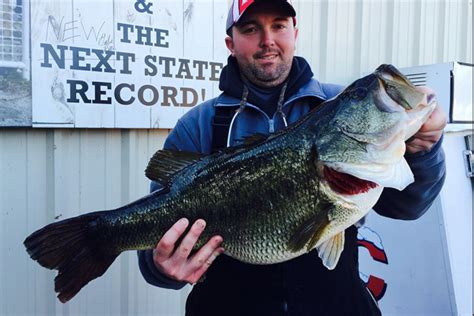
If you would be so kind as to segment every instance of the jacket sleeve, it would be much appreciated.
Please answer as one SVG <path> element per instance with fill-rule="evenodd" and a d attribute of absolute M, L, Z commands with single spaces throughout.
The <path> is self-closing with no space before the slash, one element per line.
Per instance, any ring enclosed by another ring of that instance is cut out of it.
<path fill-rule="evenodd" d="M 445 179 L 446 170 L 444 152 L 441 145 L 443 138 L 441 138 L 432 148 L 429 152 L 412 155 L 406 155 L 405 157 L 414 175 L 415 181 L 402 191 L 390 188 L 385 188 L 381 196 L 374 209 L 380 215 L 396 219 L 409 220 L 417 219 L 427 211 L 441 190 Z"/>
<path fill-rule="evenodd" d="M 188 283 L 174 280 L 166 276 L 159 271 L 154 264 L 153 259 L 153 250 L 148 250 L 138 251 L 138 256 L 139 268 L 146 282 L 152 285 L 164 288 L 177 290 L 182 288 Z M 178 123 L 169 135 L 166 140 L 163 148 L 166 149 L 187 151 L 194 152 L 199 152 L 199 146 L 198 142 L 189 132 L 186 126 L 179 120 Z M 150 187 L 150 191 L 153 192 L 162 188 L 160 184 L 155 182 L 151 182 Z"/>

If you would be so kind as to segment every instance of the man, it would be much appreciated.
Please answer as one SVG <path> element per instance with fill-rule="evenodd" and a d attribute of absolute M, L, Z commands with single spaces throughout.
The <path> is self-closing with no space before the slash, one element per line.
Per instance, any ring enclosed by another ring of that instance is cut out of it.
<path fill-rule="evenodd" d="M 250 265 L 235 260 L 222 254 L 222 237 L 214 236 L 194 254 L 190 252 L 205 227 L 205 221 L 198 220 L 184 233 L 190 224 L 187 219 L 182 219 L 166 232 L 154 250 L 139 252 L 139 263 L 144 278 L 150 283 L 161 287 L 178 289 L 189 283 L 195 284 L 186 304 L 186 315 L 380 315 L 377 305 L 359 278 L 358 270 L 357 229 L 353 226 L 345 231 L 346 244 L 337 267 L 331 271 L 325 268 L 315 251 L 283 263 L 271 265 Z M 209 153 L 224 146 L 231 146 L 242 137 L 257 133 L 270 133 L 296 121 L 313 107 L 341 92 L 341 86 L 317 83 L 307 62 L 302 57 L 293 57 L 298 33 L 294 9 L 289 2 L 273 0 L 248 1 L 239 6 L 242 1 L 234 0 L 228 16 L 225 42 L 231 54 L 220 78 L 221 95 L 194 108 L 181 118 L 163 146 L 168 149 Z M 446 117 L 437 109 L 407 145 L 407 160 L 417 180 L 402 192 L 386 189 L 374 209 L 382 215 L 400 219 L 415 219 L 425 212 L 439 192 L 444 179 L 444 157 L 440 147 L 442 131 L 446 123 Z M 204 282 L 197 282 L 204 277 Z"/>

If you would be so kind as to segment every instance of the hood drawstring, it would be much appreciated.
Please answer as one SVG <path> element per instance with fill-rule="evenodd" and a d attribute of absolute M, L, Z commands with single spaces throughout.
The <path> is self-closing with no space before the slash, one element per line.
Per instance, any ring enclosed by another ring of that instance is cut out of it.
<path fill-rule="evenodd" d="M 288 81 L 286 81 L 281 90 L 279 98 L 277 105 L 277 109 L 276 113 L 280 113 L 280 114 L 282 117 L 284 124 L 285 127 L 289 126 L 288 125 L 286 118 L 286 116 L 282 109 L 283 109 L 283 104 L 285 92 L 288 84 Z"/>
<path fill-rule="evenodd" d="M 227 141 L 227 147 L 231 146 L 230 145 L 230 141 L 233 127 L 235 120 L 240 113 L 242 113 L 247 103 L 247 99 L 248 97 L 249 91 L 248 87 L 244 84 L 243 87 L 243 91 L 242 98 L 240 102 L 239 107 L 232 118 L 231 122 L 229 126 Z M 287 127 L 288 125 L 285 114 L 283 111 L 283 105 L 285 92 L 288 84 L 288 81 L 286 81 L 281 90 L 278 101 L 277 105 L 277 109 L 275 114 L 278 113 L 280 114 L 284 123 L 284 126 Z"/>
<path fill-rule="evenodd" d="M 249 91 L 247 86 L 244 83 L 243 88 L 243 92 L 241 101 L 238 109 L 235 113 L 233 117 L 229 126 L 227 141 L 227 143 L 226 147 L 228 147 L 230 146 L 230 142 L 233 125 L 236 118 L 240 113 L 242 113 L 247 103 L 247 99 Z"/>

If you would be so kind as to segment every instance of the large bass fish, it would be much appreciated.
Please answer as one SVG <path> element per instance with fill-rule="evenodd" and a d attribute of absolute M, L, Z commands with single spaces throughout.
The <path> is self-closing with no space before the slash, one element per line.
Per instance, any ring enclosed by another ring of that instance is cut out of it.
<path fill-rule="evenodd" d="M 207 227 L 202 236 L 199 247 L 212 235 L 222 235 L 225 254 L 242 261 L 254 264 L 269 264 L 289 260 L 316 248 L 324 265 L 331 270 L 336 266 L 344 246 L 344 230 L 362 218 L 377 201 L 384 187 L 390 187 L 402 190 L 415 179 L 404 158 L 405 141 L 415 133 L 427 119 L 435 106 L 392 66 L 384 64 L 371 74 L 354 82 L 335 98 L 325 102 L 292 126 L 268 136 L 257 135 L 243 141 L 241 145 L 207 156 L 191 153 L 160 150 L 152 158 L 146 170 L 147 177 L 163 184 L 163 189 L 115 210 L 94 212 L 53 223 L 31 234 L 24 242 L 30 256 L 44 267 L 59 270 L 55 280 L 55 290 L 61 303 L 70 300 L 90 281 L 102 275 L 120 253 L 126 250 L 149 249 L 154 247 L 166 231 L 179 219 L 185 217 L 192 221 L 201 218 L 207 222 Z"/>

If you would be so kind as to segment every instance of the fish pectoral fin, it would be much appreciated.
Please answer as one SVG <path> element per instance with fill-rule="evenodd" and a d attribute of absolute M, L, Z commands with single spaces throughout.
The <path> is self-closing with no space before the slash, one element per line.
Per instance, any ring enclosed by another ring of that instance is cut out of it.
<path fill-rule="evenodd" d="M 344 241 L 345 239 L 344 230 L 333 237 L 323 243 L 317 247 L 318 254 L 321 259 L 324 266 L 330 270 L 333 270 L 336 266 L 339 260 L 341 254 L 344 248 Z"/>
<path fill-rule="evenodd" d="M 288 245 L 288 247 L 291 251 L 296 252 L 300 251 L 306 246 L 308 251 L 314 248 L 317 243 L 321 234 L 329 223 L 327 212 L 319 212 L 318 215 L 311 218 L 302 223 L 296 230 L 290 238 Z"/>
<path fill-rule="evenodd" d="M 164 186 L 168 186 L 171 177 L 177 172 L 183 169 L 188 166 L 193 164 L 200 160 L 204 155 L 196 153 L 180 151 L 166 150 L 158 150 L 153 156 L 150 160 L 147 167 L 145 171 L 146 176 L 151 180 L 158 182 Z"/>

